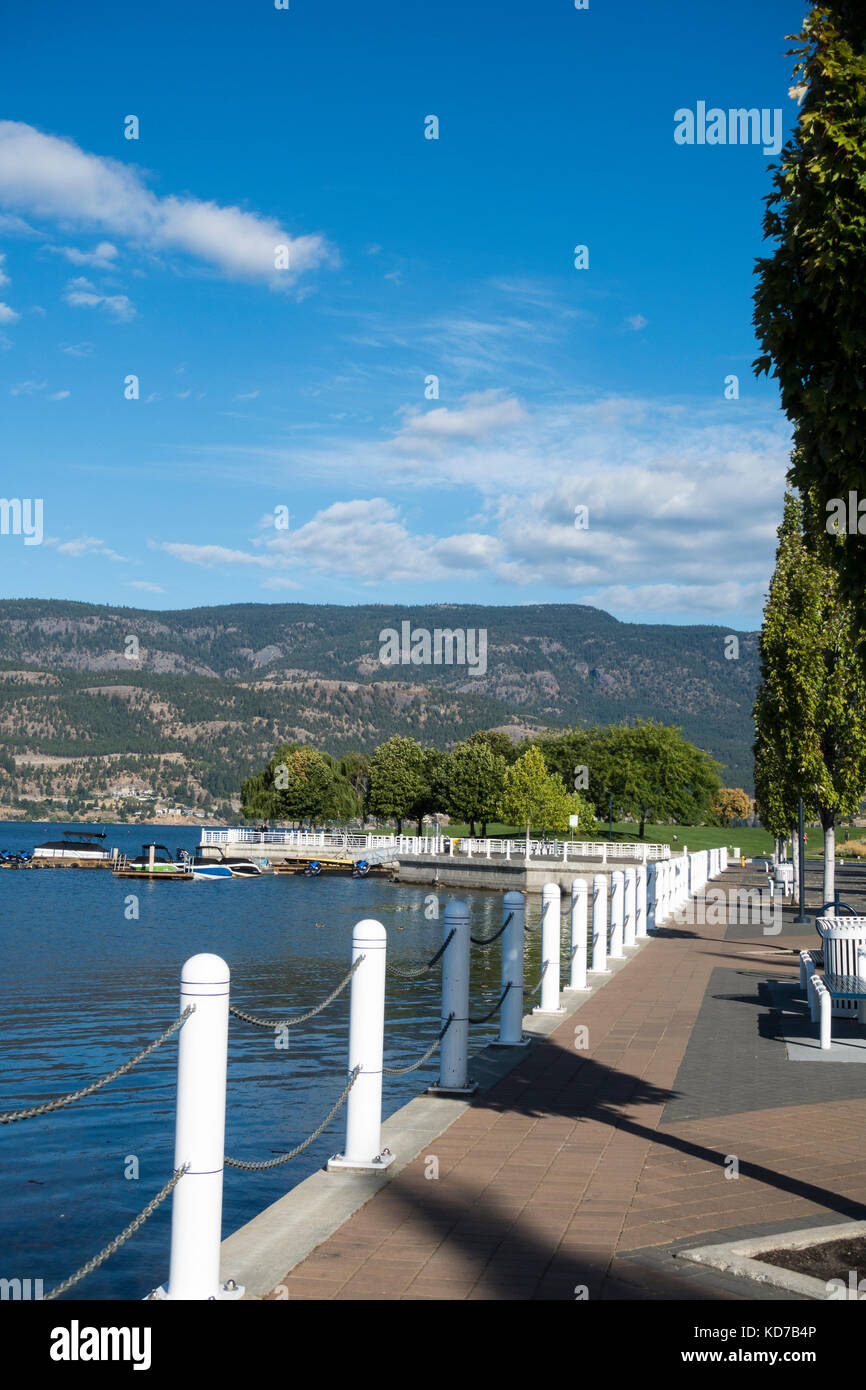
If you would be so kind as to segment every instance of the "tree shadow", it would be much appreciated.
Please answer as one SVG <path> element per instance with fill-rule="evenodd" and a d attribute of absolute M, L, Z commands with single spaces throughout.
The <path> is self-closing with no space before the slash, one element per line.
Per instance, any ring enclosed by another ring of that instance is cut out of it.
<path fill-rule="evenodd" d="M 423 1155 L 393 1180 L 379 1197 L 411 1227 L 420 1227 L 440 1237 L 447 1254 L 456 1258 L 455 1297 L 502 1299 L 575 1299 L 584 1287 L 590 1300 L 601 1298 L 718 1299 L 719 1291 L 699 1276 L 654 1264 L 644 1278 L 633 1252 L 629 1252 L 627 1273 L 621 1257 L 611 1271 L 617 1237 L 608 1225 L 606 1235 L 580 1249 L 532 1230 L 533 1220 L 544 1222 L 545 1211 L 557 1210 L 564 1231 L 571 1199 L 558 1183 L 556 1196 L 520 1210 L 519 1199 L 503 1190 L 511 1187 L 508 1162 L 501 1171 L 500 1198 L 495 1177 L 480 1191 L 454 1191 L 460 1180 L 458 1163 L 438 1181 L 425 1181 Z M 568 1120 L 579 1126 L 601 1124 L 654 1146 L 719 1168 L 720 1191 L 730 1148 L 719 1149 L 645 1124 L 629 1111 L 642 1106 L 660 1107 L 681 1094 L 561 1048 L 546 1040 L 537 1043 L 521 1064 L 467 1110 L 472 1113 L 521 1116 L 530 1121 Z M 740 1157 L 739 1173 L 772 1189 L 848 1218 L 866 1219 L 866 1206 L 826 1186 Z M 623 1220 L 631 1202 L 618 1184 L 611 1202 L 592 1202 L 596 1211 L 621 1209 Z M 580 1189 L 597 1156 L 575 1154 L 575 1187 Z M 719 1229 L 717 1220 L 709 1215 L 705 1235 L 696 1234 L 688 1243 L 699 1243 Z M 513 1158 L 512 1169 L 532 1167 L 532 1158 Z M 579 1135 L 563 1140 L 560 1158 Z M 405 1297 L 423 1296 L 425 1273 L 417 1296 L 410 1287 Z M 536 1159 L 540 1181 L 546 1170 L 542 1160 Z M 730 1226 L 737 1224 L 736 1206 L 732 1205 Z M 571 1217 L 580 1211 L 581 1199 L 574 1201 Z M 677 1217 L 675 1204 L 668 1219 Z M 427 1147 L 435 1155 L 435 1141 Z"/>

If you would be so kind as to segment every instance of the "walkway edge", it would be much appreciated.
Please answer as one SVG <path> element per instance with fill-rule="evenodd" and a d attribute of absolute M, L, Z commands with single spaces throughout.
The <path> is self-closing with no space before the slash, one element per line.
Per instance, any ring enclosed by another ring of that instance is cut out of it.
<path fill-rule="evenodd" d="M 245 1287 L 245 1298 L 260 1299 L 277 1288 L 284 1277 L 336 1231 L 462 1115 L 475 1101 L 520 1064 L 528 1052 L 522 1048 L 501 1048 L 488 1044 L 470 1057 L 470 1070 L 479 1087 L 473 1098 L 463 1099 L 418 1095 L 382 1123 L 382 1143 L 396 1154 L 396 1159 L 383 1174 L 317 1171 L 221 1242 L 220 1280 L 232 1279 Z M 609 974 L 589 976 L 589 990 L 580 993 L 563 990 L 561 998 L 565 1013 L 546 1016 L 530 1014 L 523 1018 L 524 1033 L 541 1040 L 555 1031 L 622 970 L 654 937 L 641 938 L 622 960 L 608 960 Z"/>

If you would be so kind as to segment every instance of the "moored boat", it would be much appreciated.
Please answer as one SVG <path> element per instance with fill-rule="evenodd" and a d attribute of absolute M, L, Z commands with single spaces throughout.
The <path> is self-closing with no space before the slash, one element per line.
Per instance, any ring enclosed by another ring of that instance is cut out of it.
<path fill-rule="evenodd" d="M 109 860 L 113 855 L 96 841 L 106 840 L 106 832 L 78 831 L 63 831 L 64 836 L 62 840 L 47 841 L 35 846 L 33 850 L 33 858 L 40 858 L 76 860 Z"/>

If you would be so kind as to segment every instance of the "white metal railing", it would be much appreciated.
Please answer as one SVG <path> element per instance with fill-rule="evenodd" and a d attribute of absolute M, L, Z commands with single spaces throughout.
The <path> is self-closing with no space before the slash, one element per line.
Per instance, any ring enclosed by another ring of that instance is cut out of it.
<path fill-rule="evenodd" d="M 261 830 L 245 827 L 203 827 L 202 845 L 224 845 L 230 843 L 250 845 L 280 845 L 301 848 L 365 850 L 371 851 L 393 848 L 396 856 L 443 853 L 482 858 L 503 857 L 507 860 L 526 857 L 526 839 L 455 837 L 444 835 L 409 835 L 289 830 L 284 828 Z M 548 839 L 529 839 L 529 855 L 530 859 L 555 859 L 565 863 L 581 859 L 626 860 L 643 863 L 653 860 L 671 859 L 671 848 L 667 844 L 607 841 L 594 842 Z"/>

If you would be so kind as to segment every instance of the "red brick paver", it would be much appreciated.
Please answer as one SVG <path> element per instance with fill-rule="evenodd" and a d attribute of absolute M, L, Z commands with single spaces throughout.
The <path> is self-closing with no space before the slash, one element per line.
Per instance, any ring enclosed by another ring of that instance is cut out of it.
<path fill-rule="evenodd" d="M 696 926 L 654 939 L 547 1039 L 536 1044 L 517 1066 L 282 1281 L 292 1299 L 561 1299 L 612 1297 L 694 1297 L 694 1292 L 677 1292 L 675 1269 L 648 1293 L 628 1253 L 694 1236 L 696 1244 L 720 1231 L 830 1214 L 866 1197 L 862 1156 L 866 1132 L 866 1107 L 855 1099 L 661 1124 L 713 968 L 728 964 L 759 978 L 797 973 L 794 939 L 724 941 L 724 927 Z M 576 1023 L 590 1030 L 587 1050 L 574 1047 Z M 427 1152 L 439 1159 L 439 1178 L 424 1178 Z M 725 1158 L 736 1155 L 740 1176 L 726 1178 Z"/>

